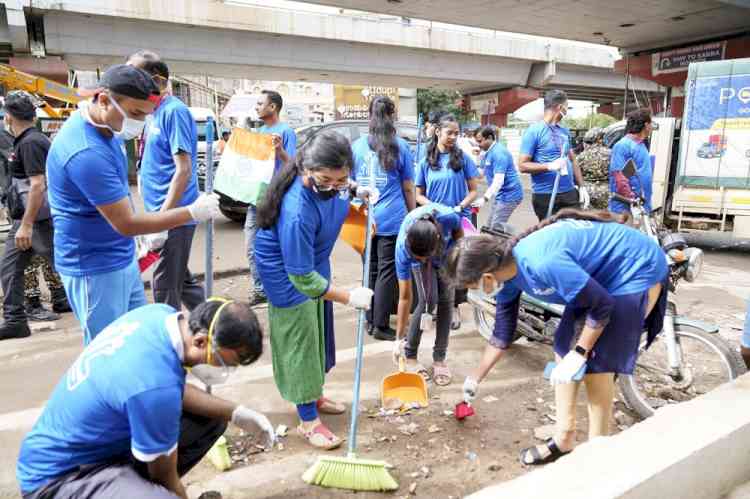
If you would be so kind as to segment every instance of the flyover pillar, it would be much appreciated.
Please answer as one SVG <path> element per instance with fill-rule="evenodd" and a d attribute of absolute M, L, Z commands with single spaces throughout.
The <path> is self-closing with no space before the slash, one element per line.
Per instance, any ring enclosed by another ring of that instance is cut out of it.
<path fill-rule="evenodd" d="M 538 90 L 521 87 L 515 87 L 500 91 L 470 96 L 466 96 L 469 108 L 475 111 L 479 115 L 482 125 L 486 125 L 491 124 L 500 127 L 507 127 L 508 115 L 514 112 L 523 106 L 535 100 L 541 96 Z"/>

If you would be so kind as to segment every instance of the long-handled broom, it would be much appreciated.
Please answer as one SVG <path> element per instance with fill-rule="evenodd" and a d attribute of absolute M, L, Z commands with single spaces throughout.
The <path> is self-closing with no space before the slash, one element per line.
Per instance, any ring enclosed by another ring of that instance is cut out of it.
<path fill-rule="evenodd" d="M 333 457 L 321 456 L 313 466 L 305 472 L 302 478 L 306 483 L 325 487 L 359 491 L 386 491 L 398 489 L 398 484 L 387 470 L 388 464 L 381 461 L 357 459 L 356 454 L 356 443 L 359 413 L 360 387 L 363 358 L 363 348 L 365 324 L 365 311 L 360 309 L 357 324 L 357 343 L 353 400 L 351 410 L 351 423 L 346 457 Z M 373 215 L 373 207 L 368 203 L 364 266 L 363 275 L 363 287 L 369 287 L 369 271 L 371 256 L 371 231 Z"/>

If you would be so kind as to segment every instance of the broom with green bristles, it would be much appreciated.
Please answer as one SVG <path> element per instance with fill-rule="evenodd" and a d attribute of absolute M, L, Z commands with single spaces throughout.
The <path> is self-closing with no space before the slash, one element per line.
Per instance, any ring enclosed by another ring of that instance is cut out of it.
<path fill-rule="evenodd" d="M 398 484 L 391 476 L 387 470 L 390 466 L 386 463 L 381 461 L 357 459 L 356 454 L 356 445 L 359 411 L 360 387 L 363 358 L 363 348 L 365 324 L 365 310 L 360 310 L 358 315 L 357 328 L 357 340 L 355 374 L 351 422 L 348 444 L 348 449 L 346 457 L 331 457 L 321 456 L 313 466 L 305 472 L 302 478 L 306 483 L 324 487 L 360 491 L 386 491 L 398 489 Z M 368 201 L 363 278 L 363 287 L 369 287 L 369 273 L 371 254 L 371 232 L 373 213 L 373 209 Z M 372 181 L 372 188 L 376 187 Z"/>

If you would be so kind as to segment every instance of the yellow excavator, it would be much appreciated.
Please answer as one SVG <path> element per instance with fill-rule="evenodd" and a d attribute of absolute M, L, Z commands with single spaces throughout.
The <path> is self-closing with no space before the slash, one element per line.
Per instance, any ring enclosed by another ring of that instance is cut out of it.
<path fill-rule="evenodd" d="M 24 90 L 36 96 L 39 100 L 42 108 L 50 118 L 67 118 L 76 108 L 76 104 L 81 101 L 82 97 L 78 96 L 75 88 L 60 84 L 51 80 L 19 71 L 8 65 L 0 64 L 0 86 L 4 87 L 7 92 L 15 90 Z M 56 108 L 51 106 L 45 99 L 53 99 L 71 105 L 68 107 Z"/>

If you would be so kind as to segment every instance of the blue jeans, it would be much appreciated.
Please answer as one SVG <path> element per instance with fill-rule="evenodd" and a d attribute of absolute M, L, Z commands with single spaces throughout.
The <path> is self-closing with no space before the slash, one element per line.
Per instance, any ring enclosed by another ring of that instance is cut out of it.
<path fill-rule="evenodd" d="M 83 276 L 74 276 L 60 275 L 71 307 L 83 330 L 84 336 L 84 345 L 88 345 L 99 333 L 115 320 L 129 311 L 146 305 L 147 301 L 137 262 L 134 260 L 128 267 L 112 272 Z"/>
<path fill-rule="evenodd" d="M 263 286 L 259 274 L 258 274 L 254 257 L 255 251 L 255 240 L 257 229 L 256 219 L 257 213 L 255 205 L 248 205 L 247 214 L 244 228 L 246 240 L 246 246 L 249 268 L 253 281 L 253 291 L 257 294 L 264 294 Z"/>
<path fill-rule="evenodd" d="M 750 299 L 748 299 L 747 304 L 747 308 L 745 321 L 743 333 L 741 340 L 742 346 L 746 348 L 750 348 Z"/>

